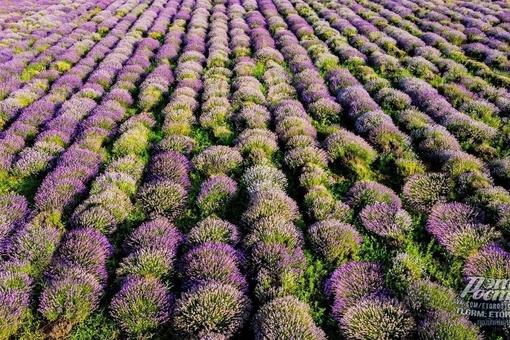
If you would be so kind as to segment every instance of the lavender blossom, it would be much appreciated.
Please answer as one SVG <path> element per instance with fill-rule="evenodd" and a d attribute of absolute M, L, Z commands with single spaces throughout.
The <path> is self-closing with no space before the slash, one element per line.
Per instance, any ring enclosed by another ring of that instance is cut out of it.
<path fill-rule="evenodd" d="M 144 212 L 153 217 L 162 216 L 171 219 L 176 218 L 180 214 L 186 203 L 186 199 L 187 193 L 185 188 L 179 184 L 168 180 L 164 181 L 153 182 L 144 184 L 140 189 L 138 193 L 138 199 Z"/>
<path fill-rule="evenodd" d="M 213 213 L 217 213 L 221 214 L 225 212 L 236 195 L 237 189 L 237 183 L 232 179 L 224 175 L 220 175 L 212 177 L 201 185 L 200 191 L 197 200 L 197 204 L 204 216 L 209 215 Z"/>
<path fill-rule="evenodd" d="M 359 340 L 387 338 L 390 339 L 408 339 L 416 325 L 414 319 L 410 316 L 408 311 L 397 301 L 392 299 L 371 297 L 363 299 L 353 306 L 348 308 L 339 323 L 340 330 L 346 339 Z"/>
<path fill-rule="evenodd" d="M 291 296 L 288 296 L 275 299 L 268 303 L 262 306 L 254 318 L 254 338 L 257 340 L 268 339 L 273 340 L 287 338 L 309 339 L 322 340 L 326 339 L 324 332 L 315 324 L 310 314 L 310 309 L 306 304 Z"/>
<path fill-rule="evenodd" d="M 355 306 L 361 298 L 375 295 L 379 296 L 384 295 L 386 291 L 384 287 L 384 279 L 381 267 L 379 264 L 367 262 L 349 262 L 342 265 L 334 271 L 330 277 L 326 282 L 324 289 L 326 296 L 333 301 L 333 315 L 338 321 L 348 308 Z"/>
<path fill-rule="evenodd" d="M 283 190 L 285 190 L 287 186 L 287 180 L 283 172 L 276 168 L 268 165 L 256 165 L 247 169 L 241 178 L 241 182 L 249 194 L 256 193 L 254 192 L 277 188 Z"/>
<path fill-rule="evenodd" d="M 348 199 L 346 203 L 354 209 L 360 210 L 366 206 L 376 203 L 390 203 L 399 208 L 401 207 L 401 202 L 397 195 L 390 189 L 379 183 L 371 181 L 358 181 L 350 188 L 346 195 Z"/>
<path fill-rule="evenodd" d="M 251 195 L 249 205 L 242 217 L 243 222 L 248 227 L 258 220 L 265 217 L 276 215 L 281 217 L 289 221 L 296 219 L 298 215 L 298 208 L 296 202 L 294 201 L 282 191 L 277 189 L 271 189 L 273 190 L 258 191 Z"/>
<path fill-rule="evenodd" d="M 473 277 L 485 277 L 493 279 L 506 279 L 510 278 L 510 253 L 506 251 L 500 246 L 497 244 L 491 243 L 493 244 L 488 244 L 480 249 L 477 253 L 472 255 L 467 258 L 463 269 L 463 273 L 466 278 Z"/>
<path fill-rule="evenodd" d="M 427 173 L 425 174 L 418 174 L 408 179 L 403 188 L 402 192 L 404 197 L 405 203 L 409 205 L 414 210 L 424 213 L 428 213 L 436 203 L 446 203 L 449 197 L 450 192 L 452 189 L 452 184 L 447 175 L 440 173 Z"/>
<path fill-rule="evenodd" d="M 73 272 L 60 279 L 52 280 L 44 290 L 40 298 L 39 311 L 48 321 L 63 321 L 73 325 L 84 321 L 97 307 L 102 294 L 102 290 L 101 286 L 93 276 L 79 270 L 73 270 Z"/>
<path fill-rule="evenodd" d="M 426 315 L 423 321 L 418 325 L 418 335 L 419 339 L 426 340 L 440 339 L 445 338 L 460 339 L 479 340 L 483 338 L 479 331 L 478 327 L 473 324 L 466 316 L 460 316 L 456 313 L 445 311 L 435 311 Z"/>
<path fill-rule="evenodd" d="M 204 335 L 212 333 L 221 334 L 227 338 L 235 335 L 244 325 L 248 320 L 251 309 L 251 304 L 248 298 L 241 292 L 232 286 L 219 284 L 215 283 L 211 283 L 189 292 L 184 293 L 176 303 L 175 311 L 172 322 L 173 327 L 177 333 L 188 339 L 199 339 Z"/>
<path fill-rule="evenodd" d="M 406 233 L 412 229 L 412 220 L 410 215 L 404 210 L 393 204 L 383 203 L 375 203 L 362 209 L 359 215 L 362 224 L 365 228 L 379 236 L 384 238 L 397 247 L 405 243 L 406 239 Z"/>
<path fill-rule="evenodd" d="M 240 236 L 236 226 L 228 222 L 212 216 L 210 216 L 200 222 L 194 227 L 189 232 L 186 239 L 187 247 L 191 249 L 196 246 L 209 242 L 221 242 L 235 246 L 240 240 Z"/>
<path fill-rule="evenodd" d="M 165 252 L 167 257 L 172 258 L 176 257 L 178 247 L 183 238 L 182 234 L 179 231 L 170 221 L 163 217 L 159 217 L 143 223 L 128 236 L 124 244 L 125 251 L 134 252 L 144 249 L 157 249 Z"/>
<path fill-rule="evenodd" d="M 126 279 L 123 283 L 120 291 L 114 296 L 110 305 L 110 313 L 122 329 L 127 334 L 135 338 L 149 335 L 159 327 L 169 321 L 172 302 L 171 296 L 167 293 L 166 288 L 162 283 L 156 280 L 133 276 Z"/>
<path fill-rule="evenodd" d="M 324 221 L 318 222 L 310 226 L 308 233 L 313 249 L 324 258 L 326 262 L 333 264 L 337 266 L 345 262 L 351 257 L 356 255 L 359 249 L 362 239 L 358 232 L 351 225 L 333 220 L 326 220 Z"/>
<path fill-rule="evenodd" d="M 226 146 L 221 146 L 211 146 L 198 155 L 193 158 L 193 163 L 196 169 L 208 176 L 219 174 L 227 174 L 239 167 L 242 161 L 242 155 L 236 150 Z"/>
<path fill-rule="evenodd" d="M 235 251 L 231 246 L 225 244 L 212 242 L 207 242 L 197 246 L 183 256 L 180 272 L 184 279 L 183 285 L 185 289 L 206 285 L 213 282 L 223 284 L 228 284 L 246 292 L 247 286 L 245 278 L 241 275 L 239 267 L 243 265 L 244 260 L 239 252 Z"/>
<path fill-rule="evenodd" d="M 427 221 L 426 229 L 451 254 L 457 256 L 465 258 L 478 249 L 482 247 L 491 241 L 499 238 L 501 234 L 491 226 L 484 224 L 484 215 L 477 209 L 465 204 L 454 202 L 455 203 L 438 204 L 433 207 Z"/>

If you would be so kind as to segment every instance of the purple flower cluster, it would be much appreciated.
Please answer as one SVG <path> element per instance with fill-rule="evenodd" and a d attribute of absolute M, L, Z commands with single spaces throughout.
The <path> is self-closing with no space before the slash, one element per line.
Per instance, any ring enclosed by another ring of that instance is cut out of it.
<path fill-rule="evenodd" d="M 174 262 L 182 236 L 178 230 L 167 219 L 160 217 L 141 225 L 131 233 L 124 244 L 124 248 L 129 254 L 121 263 L 117 272 L 119 276 L 124 278 L 120 291 L 114 296 L 110 305 L 110 313 L 125 333 L 134 337 L 148 334 L 161 325 L 170 320 L 170 307 L 173 301 L 164 284 L 160 279 L 173 274 Z"/>
<path fill-rule="evenodd" d="M 220 215 L 224 215 L 235 197 L 237 190 L 237 183 L 232 179 L 227 176 L 221 175 L 213 176 L 202 184 L 197 200 L 197 204 L 203 215 L 207 216 L 213 213 Z"/>
<path fill-rule="evenodd" d="M 378 296 L 385 295 L 386 291 L 384 287 L 384 278 L 382 274 L 382 269 L 379 264 L 367 262 L 348 262 L 337 268 L 326 282 L 324 289 L 327 298 L 332 302 L 333 308 L 333 315 L 338 322 L 348 309 L 355 306 L 363 297 Z"/>
<path fill-rule="evenodd" d="M 24 318 L 28 315 L 30 302 L 30 293 L 32 282 L 28 275 L 7 270 L 1 269 L 0 274 L 0 336 L 4 338 L 8 338 L 16 333 L 20 326 L 22 326 Z"/>
<path fill-rule="evenodd" d="M 324 332 L 318 327 L 315 324 L 309 313 L 309 308 L 306 304 L 291 296 L 288 296 L 275 299 L 262 306 L 254 318 L 254 322 L 253 326 L 255 335 L 255 339 L 278 339 L 295 337 L 305 339 L 315 339 L 319 340 L 326 339 Z"/>
<path fill-rule="evenodd" d="M 208 285 L 212 283 L 229 284 L 242 291 L 246 291 L 247 285 L 245 278 L 241 274 L 239 268 L 244 267 L 244 260 L 241 254 L 237 252 L 229 245 L 223 243 L 211 242 L 207 242 L 196 246 L 184 255 L 179 273 L 183 276 L 183 287 L 187 290 L 205 285 Z"/>
<path fill-rule="evenodd" d="M 112 254 L 113 250 L 106 237 L 92 229 L 77 229 L 67 233 L 63 238 L 53 258 L 47 274 L 47 282 L 40 299 L 39 310 L 46 319 L 51 322 L 60 322 L 67 323 L 70 327 L 85 320 L 97 307 L 107 281 L 108 275 L 106 271 L 106 261 Z"/>
<path fill-rule="evenodd" d="M 401 339 L 406 339 L 410 337 L 416 326 L 414 320 L 410 314 L 401 303 L 394 299 L 374 297 L 368 297 L 362 299 L 356 304 L 346 310 L 339 323 L 340 330 L 347 339 L 357 340 L 382 338 Z"/>
<path fill-rule="evenodd" d="M 461 338 L 477 340 L 483 338 L 478 329 L 466 316 L 460 316 L 456 313 L 445 311 L 430 312 L 418 327 L 418 335 L 420 339 L 429 340 L 450 336 L 456 338 Z"/>
<path fill-rule="evenodd" d="M 314 224 L 308 229 L 308 234 L 314 250 L 323 257 L 326 262 L 333 264 L 337 266 L 342 264 L 354 256 L 358 253 L 362 238 L 353 226 L 345 223 L 339 222 L 335 220 L 325 220 Z"/>
<path fill-rule="evenodd" d="M 207 338 L 214 334 L 221 335 L 225 338 L 231 337 L 237 333 L 244 325 L 248 320 L 251 308 L 251 304 L 248 298 L 240 291 L 234 287 L 227 284 L 211 283 L 201 286 L 199 286 L 183 294 L 179 300 L 177 300 L 172 321 L 172 326 L 177 333 L 190 339 Z"/>
<path fill-rule="evenodd" d="M 161 216 L 169 218 L 176 218 L 181 212 L 186 202 L 187 192 L 189 185 L 189 179 L 188 174 L 191 169 L 191 164 L 185 157 L 172 151 L 155 154 L 152 158 L 149 167 L 150 171 L 148 181 L 143 184 L 138 192 L 138 199 L 144 211 L 152 217 Z"/>
<path fill-rule="evenodd" d="M 240 242 L 240 235 L 236 226 L 228 222 L 215 217 L 210 216 L 198 223 L 195 227 L 191 229 L 186 238 L 186 245 L 190 248 L 209 242 L 219 242 L 230 245 L 234 247 Z"/>
<path fill-rule="evenodd" d="M 24 221 L 27 216 L 29 211 L 27 202 L 24 196 L 16 194 L 8 194 L 0 196 L 0 245 L 12 230 L 16 230 Z"/>
<path fill-rule="evenodd" d="M 177 252 L 178 247 L 182 240 L 181 233 L 166 219 L 161 217 L 142 224 L 130 234 L 125 243 L 125 247 L 129 254 L 121 263 L 117 271 L 117 275 L 126 277 L 131 275 L 142 276 L 148 279 L 168 277 L 174 273 L 174 262 Z"/>
<path fill-rule="evenodd" d="M 466 204 L 456 202 L 452 203 L 436 204 L 432 209 L 427 221 L 426 230 L 451 254 L 457 256 L 466 258 L 473 252 L 484 246 L 491 241 L 499 238 L 501 234 L 489 225 L 484 224 L 484 217 L 481 211 Z"/>
<path fill-rule="evenodd" d="M 196 170 L 201 172 L 208 176 L 220 174 L 225 174 L 227 175 L 239 167 L 243 160 L 241 154 L 235 149 L 225 146 L 218 145 L 209 147 L 193 158 L 193 163 Z"/>
<path fill-rule="evenodd" d="M 466 278 L 471 277 L 486 277 L 496 279 L 508 279 L 510 276 L 510 253 L 497 244 L 489 244 L 479 249 L 478 252 L 468 257 L 465 262 L 463 270 L 463 273 Z"/>
<path fill-rule="evenodd" d="M 452 188 L 452 184 L 447 175 L 440 173 L 427 173 L 425 174 L 419 174 L 412 177 L 406 182 L 402 190 L 403 196 L 406 204 L 414 210 L 419 212 L 428 213 L 436 203 L 446 203 Z"/>
<path fill-rule="evenodd" d="M 167 291 L 165 286 L 160 281 L 137 276 L 131 276 L 125 280 L 120 291 L 113 297 L 110 307 L 112 317 L 116 320 L 123 331 L 133 337 L 141 336 L 167 322 L 168 322 L 173 302 L 172 296 Z"/>
<path fill-rule="evenodd" d="M 412 229 L 412 220 L 410 215 L 405 210 L 401 209 L 398 205 L 386 203 L 374 203 L 363 208 L 359 215 L 362 225 L 371 232 L 389 241 L 389 244 L 396 246 L 401 246 L 406 241 L 406 233 Z"/>
<path fill-rule="evenodd" d="M 393 190 L 379 183 L 371 181 L 358 181 L 350 188 L 346 195 L 347 199 L 346 203 L 355 210 L 360 210 L 369 205 L 376 203 L 386 203 L 391 204 L 398 208 L 402 206 L 400 199 Z"/>

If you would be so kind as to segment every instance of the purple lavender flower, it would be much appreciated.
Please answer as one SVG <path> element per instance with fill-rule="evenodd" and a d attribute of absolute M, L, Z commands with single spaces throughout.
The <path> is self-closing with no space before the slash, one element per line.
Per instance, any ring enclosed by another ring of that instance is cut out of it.
<path fill-rule="evenodd" d="M 319 254 L 328 262 L 337 266 L 345 262 L 351 257 L 356 255 L 359 249 L 362 239 L 358 232 L 354 228 L 353 226 L 348 224 L 339 222 L 335 220 L 325 220 L 311 225 L 308 232 L 308 235 L 311 241 L 313 249 Z"/>
<path fill-rule="evenodd" d="M 117 226 L 117 222 L 115 218 L 107 208 L 97 205 L 88 208 L 73 215 L 71 219 L 73 225 L 84 228 L 93 228 L 102 232 L 109 234 L 116 230 Z"/>
<path fill-rule="evenodd" d="M 377 152 L 362 138 L 346 130 L 342 129 L 337 132 L 328 136 L 324 143 L 329 156 L 331 160 L 337 161 L 341 164 L 347 164 L 355 171 L 367 167 L 377 159 Z"/>
<path fill-rule="evenodd" d="M 249 205 L 242 217 L 243 222 L 248 227 L 261 218 L 270 216 L 277 215 L 289 221 L 296 219 L 298 215 L 298 208 L 296 202 L 286 195 L 286 193 L 277 189 L 271 189 L 273 190 L 259 191 L 255 192 L 250 198 Z"/>
<path fill-rule="evenodd" d="M 243 185 L 249 194 L 259 191 L 277 188 L 283 190 L 285 190 L 287 186 L 287 180 L 283 172 L 276 168 L 272 166 L 266 165 L 256 165 L 247 169 L 243 175 L 241 181 Z"/>
<path fill-rule="evenodd" d="M 331 91 L 336 94 L 341 90 L 347 87 L 352 86 L 358 85 L 359 83 L 355 77 L 346 69 L 338 67 L 331 70 L 326 74 L 326 79 L 328 79 L 328 84 Z"/>
<path fill-rule="evenodd" d="M 303 136 L 301 135 L 309 136 L 313 138 L 317 138 L 317 132 L 312 125 L 309 117 L 304 117 L 295 113 L 288 112 L 284 111 L 277 117 L 276 132 L 280 138 L 286 142 L 292 138 L 298 136 Z M 306 112 L 302 114 L 306 116 Z"/>
<path fill-rule="evenodd" d="M 28 207 L 27 202 L 24 196 L 16 194 L 7 194 L 0 196 L 0 242 L 6 237 L 8 233 L 21 223 L 26 218 L 28 211 Z"/>
<path fill-rule="evenodd" d="M 73 215 L 73 221 L 77 226 L 92 227 L 106 233 L 110 233 L 115 230 L 116 224 L 121 223 L 127 218 L 129 212 L 133 210 L 133 206 L 128 196 L 122 191 L 116 187 L 110 187 L 109 189 L 91 196 L 77 207 Z M 109 215 L 102 212 L 102 214 L 95 217 L 86 211 L 93 210 L 100 211 L 100 207 L 109 213 Z M 114 224 L 104 224 L 101 222 L 111 222 L 108 218 L 111 214 L 114 220 Z"/>
<path fill-rule="evenodd" d="M 452 189 L 452 184 L 447 175 L 440 173 L 427 173 L 425 174 L 418 174 L 408 179 L 403 188 L 402 192 L 406 203 L 413 209 L 420 212 L 427 213 L 431 210 L 434 205 L 438 203 L 446 203 L 449 197 L 450 192 Z"/>
<path fill-rule="evenodd" d="M 458 306 L 456 300 L 456 294 L 454 290 L 433 282 L 426 280 L 421 280 L 411 284 L 407 290 L 404 302 L 408 309 L 416 316 L 423 318 L 426 313 L 433 311 L 446 311 L 454 313 L 457 312 Z"/>
<path fill-rule="evenodd" d="M 61 242 L 57 251 L 56 255 L 53 260 L 53 267 L 50 272 L 54 271 L 58 272 L 60 267 L 66 268 L 71 267 L 79 267 L 84 271 L 95 276 L 101 282 L 105 282 L 108 277 L 104 277 L 106 262 L 113 254 L 113 249 L 106 237 L 93 229 L 86 229 L 77 229 L 66 233 Z"/>
<path fill-rule="evenodd" d="M 124 244 L 125 250 L 129 252 L 135 252 L 142 249 L 157 249 L 166 252 L 168 258 L 174 258 L 176 255 L 178 247 L 183 238 L 182 234 L 179 231 L 170 221 L 163 217 L 159 217 L 155 219 L 142 224 L 129 235 Z"/>
<path fill-rule="evenodd" d="M 360 85 L 346 87 L 341 91 L 340 91 L 337 98 L 340 104 L 346 109 L 349 116 L 354 119 L 358 117 L 363 113 L 380 109 L 378 105 L 374 102 L 366 90 Z"/>
<path fill-rule="evenodd" d="M 125 333 L 133 337 L 148 336 L 160 326 L 169 321 L 172 302 L 171 296 L 167 293 L 166 288 L 160 281 L 152 279 L 147 279 L 140 277 L 133 276 L 126 279 L 123 283 L 120 291 L 114 296 L 110 305 L 110 313 L 115 320 Z"/>
<path fill-rule="evenodd" d="M 460 316 L 456 313 L 445 311 L 434 311 L 427 314 L 423 321 L 418 325 L 418 333 L 419 339 L 428 340 L 441 339 L 445 338 L 478 340 L 483 338 L 479 331 L 479 330 L 466 316 Z"/>
<path fill-rule="evenodd" d="M 360 210 L 368 205 L 376 203 L 390 203 L 400 208 L 401 206 L 401 202 L 395 192 L 387 187 L 379 183 L 371 181 L 358 181 L 350 188 L 346 195 L 347 199 L 346 203 L 354 209 Z"/>
<path fill-rule="evenodd" d="M 11 236 L 6 241 L 2 247 L 2 251 L 10 261 L 22 259 L 24 263 L 28 265 L 27 272 L 33 277 L 38 277 L 51 261 L 52 256 L 58 245 L 61 235 L 61 230 L 51 225 L 40 225 L 35 223 L 26 225 L 18 230 Z"/>
<path fill-rule="evenodd" d="M 188 174 L 191 169 L 191 163 L 182 155 L 172 151 L 160 153 L 151 158 L 151 162 L 149 168 L 150 180 L 169 180 L 178 183 L 187 188 L 190 184 Z"/>
<path fill-rule="evenodd" d="M 254 247 L 257 243 L 261 242 L 266 244 L 273 243 L 279 244 L 289 248 L 293 248 L 301 246 L 303 242 L 303 238 L 302 233 L 298 230 L 294 224 L 279 216 L 275 215 L 262 218 L 253 224 L 250 228 L 250 232 L 243 241 L 245 248 L 250 249 Z"/>
<path fill-rule="evenodd" d="M 411 217 L 407 212 L 396 205 L 387 203 L 374 203 L 362 209 L 359 215 L 362 224 L 365 228 L 379 236 L 385 238 L 394 246 L 400 246 L 406 242 L 406 233 L 412 229 L 412 221 Z"/>
<path fill-rule="evenodd" d="M 323 150 L 315 146 L 309 146 L 291 150 L 285 154 L 285 162 L 289 167 L 294 169 L 298 169 L 305 166 L 315 165 L 326 168 L 327 164 L 327 159 L 328 161 L 327 153 Z"/>
<path fill-rule="evenodd" d="M 310 314 L 310 309 L 306 304 L 291 296 L 277 298 L 262 306 L 254 318 L 254 338 L 257 340 L 268 339 L 272 340 L 293 338 L 323 340 L 327 338 L 324 333 L 320 328 L 316 326 Z"/>
<path fill-rule="evenodd" d="M 121 158 L 114 160 L 108 165 L 107 170 L 109 172 L 117 172 L 126 174 L 136 179 L 140 178 L 140 177 L 143 172 L 144 165 L 143 161 L 139 158 L 133 155 L 128 155 Z"/>
<path fill-rule="evenodd" d="M 158 181 L 144 184 L 140 189 L 138 193 L 138 199 L 144 212 L 153 217 L 162 216 L 171 219 L 175 218 L 180 215 L 186 203 L 187 190 L 181 185 L 169 180 L 164 181 Z"/>
<path fill-rule="evenodd" d="M 393 125 L 391 117 L 387 115 L 382 111 L 370 111 L 363 114 L 356 119 L 355 126 L 357 133 L 364 134 L 368 133 L 375 128 L 381 125 L 386 124 Z"/>
<path fill-rule="evenodd" d="M 242 156 L 237 150 L 224 146 L 213 146 L 208 148 L 198 155 L 193 158 L 193 162 L 197 170 L 208 176 L 216 174 L 227 174 L 236 169 L 242 161 Z"/>
<path fill-rule="evenodd" d="M 326 296 L 333 301 L 333 315 L 338 321 L 348 308 L 356 305 L 362 297 L 377 295 L 384 295 L 386 291 L 384 287 L 384 279 L 381 267 L 379 264 L 367 262 L 349 262 L 342 265 L 332 273 L 331 277 L 326 282 L 324 289 Z"/>
<path fill-rule="evenodd" d="M 49 321 L 62 321 L 67 323 L 72 326 L 84 321 L 97 307 L 102 294 L 102 287 L 93 276 L 75 268 L 71 273 L 50 282 L 41 295 L 39 307 L 39 312 Z"/>
<path fill-rule="evenodd" d="M 242 108 L 240 112 L 234 117 L 236 125 L 239 129 L 248 129 L 265 128 L 270 118 L 270 114 L 267 109 L 263 106 L 259 105 L 250 105 Z"/>
<path fill-rule="evenodd" d="M 240 235 L 236 226 L 226 221 L 220 219 L 216 217 L 210 216 L 196 224 L 196 226 L 191 229 L 186 238 L 187 247 L 190 249 L 192 248 L 208 242 L 220 242 L 235 246 L 240 242 Z"/>
<path fill-rule="evenodd" d="M 24 317 L 28 314 L 29 310 L 30 294 L 29 289 L 30 281 L 27 276 L 23 277 L 9 272 L 0 272 L 0 337 L 7 339 L 15 334 L 23 322 Z M 12 281 L 17 281 L 21 280 L 26 287 L 16 287 L 16 284 Z"/>
<path fill-rule="evenodd" d="M 450 157 L 451 153 L 461 150 L 461 146 L 455 137 L 442 126 L 438 125 L 431 125 L 420 131 L 420 139 L 422 139 L 418 147 L 422 154 L 428 159 L 437 159 L 441 162 Z"/>
<path fill-rule="evenodd" d="M 500 233 L 490 226 L 484 224 L 484 216 L 482 212 L 477 209 L 465 204 L 454 202 L 455 203 L 438 204 L 433 207 L 427 221 L 426 230 L 433 235 L 440 244 L 444 246 L 449 253 L 461 257 L 468 257 L 470 253 L 475 251 L 482 247 L 491 241 L 500 238 Z"/>
<path fill-rule="evenodd" d="M 291 248 L 279 243 L 275 243 L 257 242 L 251 251 L 250 262 L 253 271 L 266 270 L 275 275 L 281 275 L 288 272 L 294 273 L 296 275 L 301 275 L 304 269 L 305 259 L 301 248 Z"/>
<path fill-rule="evenodd" d="M 229 177 L 224 175 L 212 176 L 209 180 L 202 183 L 199 194 L 197 198 L 197 204 L 204 216 L 214 213 L 224 213 L 236 195 L 237 189 L 237 183 Z"/>
<path fill-rule="evenodd" d="M 490 166 L 491 172 L 492 175 L 496 178 L 501 180 L 502 182 L 510 180 L 510 157 L 506 157 L 506 158 L 499 159 L 492 161 Z"/>
<path fill-rule="evenodd" d="M 164 152 L 171 151 L 179 153 L 185 155 L 189 155 L 193 150 L 196 146 L 196 141 L 191 138 L 187 136 L 172 135 L 168 135 L 155 146 L 155 149 L 160 152 Z"/>
<path fill-rule="evenodd" d="M 235 251 L 231 246 L 225 244 L 212 242 L 207 242 L 192 249 L 183 257 L 180 272 L 184 279 L 183 284 L 186 290 L 195 287 L 202 286 L 214 282 L 222 284 L 229 284 L 243 291 L 246 291 L 247 285 L 245 278 L 241 275 L 239 267 L 243 265 L 244 260 L 239 252 Z"/>
<path fill-rule="evenodd" d="M 339 322 L 340 329 L 345 338 L 351 340 L 360 340 L 385 338 L 390 339 L 408 339 L 416 326 L 414 319 L 410 316 L 408 311 L 403 307 L 401 303 L 395 300 L 386 298 L 370 297 L 363 299 L 356 304 L 348 308 Z"/>
<path fill-rule="evenodd" d="M 185 338 L 194 339 L 201 338 L 203 334 L 216 333 L 228 338 L 234 336 L 244 325 L 248 320 L 251 309 L 251 304 L 249 300 L 243 293 L 232 286 L 214 283 L 211 283 L 200 287 L 195 290 L 185 293 L 181 297 L 176 303 L 175 311 L 172 323 L 174 329 Z"/>
<path fill-rule="evenodd" d="M 510 254 L 497 244 L 491 243 L 493 244 L 488 244 L 480 249 L 477 253 L 472 255 L 467 258 L 463 269 L 463 273 L 465 277 L 485 277 L 493 279 L 506 279 L 510 278 Z"/>
<path fill-rule="evenodd" d="M 278 150 L 277 137 L 274 133 L 266 129 L 245 129 L 235 141 L 236 147 L 242 154 L 246 155 L 255 162 L 263 162 L 271 158 L 274 153 Z"/>

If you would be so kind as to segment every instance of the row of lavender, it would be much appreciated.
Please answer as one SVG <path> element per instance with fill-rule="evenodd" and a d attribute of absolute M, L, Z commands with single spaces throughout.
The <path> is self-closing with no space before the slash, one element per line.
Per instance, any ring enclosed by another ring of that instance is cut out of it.
<path fill-rule="evenodd" d="M 204 339 L 250 336 L 258 339 L 391 338 L 481 338 L 480 329 L 457 311 L 455 290 L 461 289 L 464 277 L 481 276 L 508 279 L 510 270 L 505 242 L 510 228 L 508 133 L 509 98 L 506 74 L 506 18 L 503 3 L 477 4 L 459 1 L 454 9 L 429 2 L 342 0 L 337 2 L 308 0 L 154 1 L 116 1 L 78 4 L 68 17 L 73 39 L 53 34 L 48 47 L 26 51 L 45 30 L 28 31 L 4 50 L 5 76 L 20 74 L 6 90 L 0 105 L 3 122 L 0 149 L 2 158 L 1 235 L 0 289 L 3 293 L 1 339 L 13 336 L 72 336 L 94 315 L 113 320 L 123 333 L 115 331 L 107 337 L 178 337 Z M 483 58 L 475 53 L 473 43 L 485 46 Z M 505 331 L 483 329 L 491 337 Z M 430 24 L 436 16 L 443 26 Z"/>

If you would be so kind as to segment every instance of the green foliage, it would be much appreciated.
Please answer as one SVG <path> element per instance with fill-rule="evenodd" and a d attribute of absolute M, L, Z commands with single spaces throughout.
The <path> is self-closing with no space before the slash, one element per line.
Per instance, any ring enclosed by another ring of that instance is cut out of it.
<path fill-rule="evenodd" d="M 120 331 L 112 319 L 108 316 L 106 311 L 102 310 L 96 312 L 90 317 L 82 323 L 78 324 L 73 331 L 69 336 L 69 340 L 84 340 L 107 339 L 112 340 L 116 339 L 120 339 Z"/>
<path fill-rule="evenodd" d="M 326 307 L 327 305 L 323 291 L 322 282 L 329 273 L 322 261 L 313 257 L 310 252 L 305 251 L 305 256 L 307 260 L 307 266 L 303 276 L 298 280 L 297 296 L 300 300 L 306 302 L 310 307 L 311 316 L 318 325 L 323 324 L 326 320 Z"/>
<path fill-rule="evenodd" d="M 37 63 L 29 65 L 23 70 L 20 76 L 20 79 L 25 82 L 27 82 L 38 74 L 42 71 L 46 69 L 46 65 L 41 62 L 42 63 Z"/>

